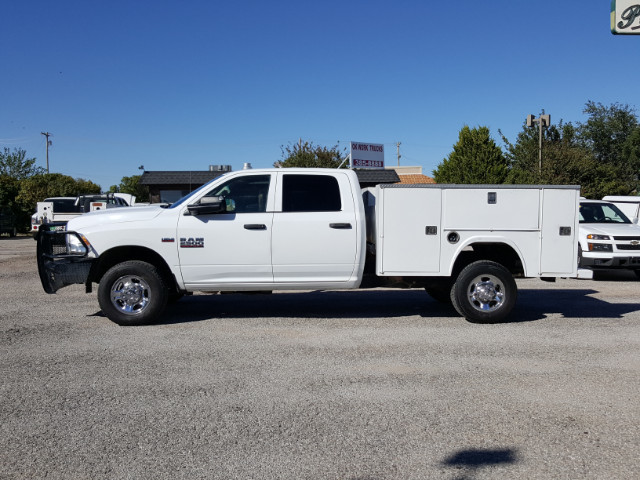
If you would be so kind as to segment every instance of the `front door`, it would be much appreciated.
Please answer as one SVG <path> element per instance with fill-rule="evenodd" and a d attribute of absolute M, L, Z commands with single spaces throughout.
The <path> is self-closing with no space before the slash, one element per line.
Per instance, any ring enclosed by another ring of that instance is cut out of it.
<path fill-rule="evenodd" d="M 185 205 L 179 219 L 177 230 L 179 259 L 184 283 L 190 289 L 213 290 L 219 287 L 254 287 L 267 286 L 273 282 L 271 259 L 271 239 L 273 219 L 273 183 L 271 174 L 240 175 L 212 188 L 205 196 L 224 197 L 226 205 L 226 212 L 202 215 L 191 215 Z"/>

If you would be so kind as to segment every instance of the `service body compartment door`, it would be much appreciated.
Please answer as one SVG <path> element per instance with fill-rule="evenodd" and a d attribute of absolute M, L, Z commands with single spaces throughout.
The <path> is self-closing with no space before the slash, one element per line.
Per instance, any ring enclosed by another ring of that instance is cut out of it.
<path fill-rule="evenodd" d="M 539 229 L 539 214 L 540 192 L 539 188 L 506 188 L 486 186 L 481 187 L 467 186 L 467 188 L 447 188 L 443 191 L 445 207 L 443 225 L 445 229 L 485 231 L 535 231 Z"/>
<path fill-rule="evenodd" d="M 540 274 L 553 276 L 555 274 L 575 275 L 577 271 L 577 229 L 578 189 L 558 189 L 546 188 L 543 193 L 543 216 L 541 232 L 541 245 Z"/>
<path fill-rule="evenodd" d="M 442 203 L 441 194 L 442 190 L 437 188 L 419 188 L 380 188 L 381 201 L 378 205 L 378 254 L 377 268 L 380 275 L 433 273 L 439 271 L 440 257 L 441 219 Z"/>

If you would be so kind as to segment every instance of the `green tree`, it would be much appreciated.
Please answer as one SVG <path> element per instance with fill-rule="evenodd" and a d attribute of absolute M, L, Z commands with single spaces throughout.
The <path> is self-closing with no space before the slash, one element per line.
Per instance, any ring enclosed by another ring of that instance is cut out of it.
<path fill-rule="evenodd" d="M 88 194 L 97 194 L 101 193 L 101 187 L 93 182 L 89 180 L 81 179 L 83 178 L 75 179 L 75 185 L 74 190 L 79 193 L 75 195 Z"/>
<path fill-rule="evenodd" d="M 630 133 L 622 147 L 622 155 L 623 161 L 626 161 L 628 165 L 629 178 L 630 182 L 633 186 L 633 189 L 631 193 L 640 194 L 640 124 Z"/>
<path fill-rule="evenodd" d="M 637 166 L 640 161 L 640 126 L 637 126 L 629 135 L 623 145 L 621 150 L 622 158 L 627 160 L 628 162 Z"/>
<path fill-rule="evenodd" d="M 599 198 L 607 194 L 620 193 L 625 187 L 618 177 L 615 168 L 598 161 L 590 148 L 579 140 L 576 129 L 573 124 L 560 121 L 558 125 L 552 125 L 543 130 L 543 155 L 541 169 L 539 161 L 539 130 L 537 126 L 527 127 L 523 122 L 523 130 L 519 133 L 515 144 L 511 144 L 503 135 L 502 137 L 507 147 L 506 154 L 511 166 L 506 183 L 523 184 L 566 184 L 581 185 L 581 192 L 584 197 Z"/>
<path fill-rule="evenodd" d="M 36 158 L 31 158 L 27 159 L 25 150 L 21 149 L 16 149 L 12 152 L 10 149 L 5 147 L 0 154 L 0 205 L 10 207 L 16 217 L 19 230 L 25 231 L 29 226 L 29 218 L 31 211 L 20 204 L 17 198 L 21 187 L 21 183 L 27 179 L 44 171 L 42 168 L 35 166 Z"/>
<path fill-rule="evenodd" d="M 459 133 L 459 140 L 453 147 L 453 151 L 438 166 L 433 172 L 434 178 L 437 183 L 482 184 L 500 184 L 505 182 L 508 172 L 509 164 L 502 151 L 491 137 L 489 128 L 482 126 L 475 128 L 464 126 Z"/>
<path fill-rule="evenodd" d="M 294 167 L 311 168 L 337 168 L 342 164 L 343 169 L 347 167 L 345 160 L 346 156 L 346 149 L 340 150 L 338 145 L 328 148 L 324 146 L 318 146 L 306 141 L 303 143 L 296 144 L 291 142 L 286 146 L 281 146 L 282 160 L 274 163 L 274 167 L 279 167 L 290 168 Z"/>
<path fill-rule="evenodd" d="M 17 180 L 22 180 L 34 175 L 44 173 L 44 169 L 40 167 L 35 166 L 36 159 L 34 158 L 26 159 L 26 151 L 22 149 L 15 149 L 12 153 L 10 149 L 5 147 L 1 153 L 0 151 L 0 175 L 6 175 Z"/>
<path fill-rule="evenodd" d="M 588 100 L 583 111 L 589 118 L 578 125 L 578 138 L 585 147 L 589 148 L 604 170 L 610 174 L 611 178 L 605 179 L 611 189 L 604 194 L 628 194 L 638 191 L 640 166 L 640 138 L 638 118 L 633 108 L 626 104 L 615 103 L 608 106 Z"/>
<path fill-rule="evenodd" d="M 589 115 L 587 121 L 579 124 L 578 130 L 579 138 L 592 149 L 597 160 L 602 162 L 614 164 L 624 162 L 623 150 L 626 140 L 634 131 L 638 125 L 638 120 L 633 108 L 626 104 L 622 105 L 617 103 L 607 106 L 588 100 L 582 113 Z"/>
<path fill-rule="evenodd" d="M 13 177 L 5 174 L 0 174 L 0 206 L 9 206 L 13 208 L 15 201 L 16 197 L 18 194 L 20 186 L 20 181 Z"/>
<path fill-rule="evenodd" d="M 45 174 L 35 175 L 21 181 L 19 191 L 16 199 L 19 204 L 31 211 L 35 210 L 37 202 L 41 201 L 48 197 L 74 197 L 81 194 L 90 193 L 96 194 L 101 192 L 100 186 L 90 181 L 82 179 L 74 179 L 69 176 L 57 173 Z"/>
<path fill-rule="evenodd" d="M 528 127 L 523 123 L 523 129 L 518 135 L 515 144 L 511 144 L 503 135 L 503 140 L 506 145 L 506 154 L 511 166 L 507 183 L 577 184 L 582 186 L 582 195 L 589 198 L 601 198 L 606 195 L 626 195 L 638 191 L 640 167 L 640 126 L 632 108 L 627 105 L 614 104 L 610 106 L 605 106 L 588 101 L 583 112 L 589 116 L 587 121 L 576 126 L 570 123 L 564 124 L 562 121 L 543 130 L 543 157 L 541 170 L 538 162 L 539 132 L 538 126 Z"/>
<path fill-rule="evenodd" d="M 112 193 L 117 193 L 117 192 L 130 194 L 136 196 L 136 202 L 149 202 L 149 191 L 148 187 L 144 185 L 140 185 L 139 181 L 142 175 L 135 175 L 130 177 L 123 177 L 119 185 L 112 185 L 108 191 Z"/>

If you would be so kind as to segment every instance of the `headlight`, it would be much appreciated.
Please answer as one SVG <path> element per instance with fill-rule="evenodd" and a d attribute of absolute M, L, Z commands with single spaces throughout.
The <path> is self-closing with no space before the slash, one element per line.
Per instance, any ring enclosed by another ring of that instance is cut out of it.
<path fill-rule="evenodd" d="M 83 256 L 87 254 L 87 248 L 83 243 L 78 236 L 72 234 L 66 236 L 67 240 L 67 253 L 70 255 L 83 255 Z"/>
<path fill-rule="evenodd" d="M 586 239 L 597 240 L 610 240 L 610 237 L 607 235 L 588 234 Z"/>

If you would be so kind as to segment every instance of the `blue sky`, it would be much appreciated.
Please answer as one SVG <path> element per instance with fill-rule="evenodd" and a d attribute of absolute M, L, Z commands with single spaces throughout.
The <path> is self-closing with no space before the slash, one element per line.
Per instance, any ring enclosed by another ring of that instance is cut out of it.
<path fill-rule="evenodd" d="M 0 39 L 0 147 L 22 148 L 44 168 L 46 164 L 44 131 L 51 132 L 50 171 L 94 181 L 106 189 L 141 170 L 206 170 L 211 164 L 230 164 L 235 171 L 248 161 L 255 167 L 268 167 L 281 158 L 281 145 L 301 139 L 324 145 L 347 145 L 350 140 L 385 144 L 386 164 L 397 165 L 395 142 L 401 142 L 401 165 L 421 165 L 427 175 L 450 153 L 462 126 L 486 125 L 500 145 L 499 128 L 513 142 L 527 114 L 550 113 L 552 122 L 585 120 L 582 111 L 587 99 L 606 104 L 617 102 L 640 108 L 640 36 L 613 36 L 609 30 L 610 0 L 572 0 L 348 1 L 117 1 L 23 1 L 4 1 Z"/>

